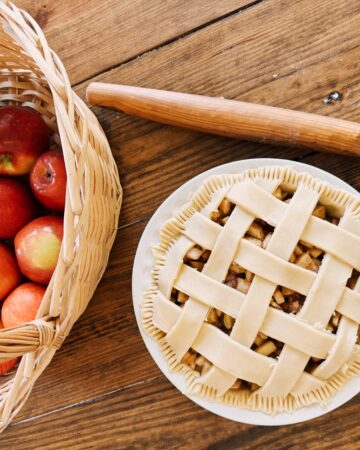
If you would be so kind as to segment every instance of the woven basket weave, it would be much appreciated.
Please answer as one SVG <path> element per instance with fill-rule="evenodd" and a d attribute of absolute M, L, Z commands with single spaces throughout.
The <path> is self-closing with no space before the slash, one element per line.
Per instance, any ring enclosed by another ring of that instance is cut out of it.
<path fill-rule="evenodd" d="M 0 431 L 4 429 L 24 404 L 35 382 L 48 364 L 76 321 L 83 312 L 92 296 L 107 264 L 108 258 L 117 230 L 122 194 L 118 173 L 106 138 L 96 118 L 83 102 L 73 91 L 66 72 L 58 56 L 50 49 L 40 28 L 30 15 L 9 3 L 0 1 L 0 105 L 10 103 L 31 106 L 41 114 L 54 133 L 54 140 L 60 144 L 63 150 L 68 179 L 64 225 L 64 238 L 57 266 L 42 303 L 36 320 L 19 327 L 0 331 L 0 359 L 7 359 L 22 355 L 21 361 L 15 373 L 5 377 L 0 377 Z"/>

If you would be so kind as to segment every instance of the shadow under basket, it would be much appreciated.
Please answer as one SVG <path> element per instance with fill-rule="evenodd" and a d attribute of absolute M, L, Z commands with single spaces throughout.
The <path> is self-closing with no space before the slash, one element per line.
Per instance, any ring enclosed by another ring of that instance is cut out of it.
<path fill-rule="evenodd" d="M 107 140 L 95 116 L 73 91 L 66 72 L 58 56 L 50 49 L 40 28 L 30 15 L 7 2 L 0 2 L 0 104 L 20 104 L 34 108 L 41 114 L 53 133 L 53 141 L 62 146 L 67 174 L 67 188 L 64 218 L 64 236 L 58 263 L 35 320 L 20 327 L 0 330 L 0 359 L 21 358 L 16 370 L 8 375 L 0 377 L 0 431 L 4 429 L 25 403 L 35 382 L 49 363 L 76 321 L 84 311 L 107 265 L 109 254 L 117 232 L 122 193 L 118 172 Z"/>

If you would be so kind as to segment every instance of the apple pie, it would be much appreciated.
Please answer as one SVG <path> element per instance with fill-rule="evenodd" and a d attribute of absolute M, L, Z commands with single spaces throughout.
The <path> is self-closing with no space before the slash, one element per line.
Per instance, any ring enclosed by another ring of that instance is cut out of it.
<path fill-rule="evenodd" d="M 314 403 L 325 404 L 349 378 L 360 375 L 359 329 L 360 317 L 360 201 L 359 197 L 287 167 L 271 167 L 249 170 L 238 175 L 222 175 L 209 177 L 189 202 L 160 230 L 160 243 L 154 250 L 155 261 L 152 273 L 152 285 L 145 294 L 142 306 L 142 325 L 158 341 L 171 369 L 181 372 L 186 379 L 189 393 L 210 400 L 274 414 Z"/>

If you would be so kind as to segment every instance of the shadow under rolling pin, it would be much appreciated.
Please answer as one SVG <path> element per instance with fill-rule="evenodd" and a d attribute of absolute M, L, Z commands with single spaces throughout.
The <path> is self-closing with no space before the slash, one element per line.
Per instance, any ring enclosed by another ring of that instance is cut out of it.
<path fill-rule="evenodd" d="M 304 147 L 318 150 L 336 152 L 336 153 L 360 156 L 360 124 L 335 118 L 292 110 L 213 97 L 121 85 L 93 82 L 88 86 L 86 94 L 88 102 L 92 105 L 108 107 L 129 114 L 165 124 L 182 127 L 204 132 L 252 141 Z"/>

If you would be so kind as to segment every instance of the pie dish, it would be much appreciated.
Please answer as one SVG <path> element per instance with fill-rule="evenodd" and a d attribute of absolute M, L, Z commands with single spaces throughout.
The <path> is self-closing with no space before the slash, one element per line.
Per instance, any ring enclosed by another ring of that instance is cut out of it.
<path fill-rule="evenodd" d="M 239 175 L 222 175 L 209 178 L 191 200 L 162 228 L 160 244 L 155 250 L 152 287 L 146 292 L 142 307 L 143 327 L 159 342 L 171 368 L 182 373 L 187 380 L 189 392 L 211 400 L 274 414 L 281 411 L 287 411 L 316 402 L 323 404 L 338 391 L 346 380 L 360 373 L 360 361 L 357 342 L 360 317 L 360 300 L 358 274 L 360 267 L 360 235 L 359 198 L 295 170 L 283 166 L 249 170 Z"/>

